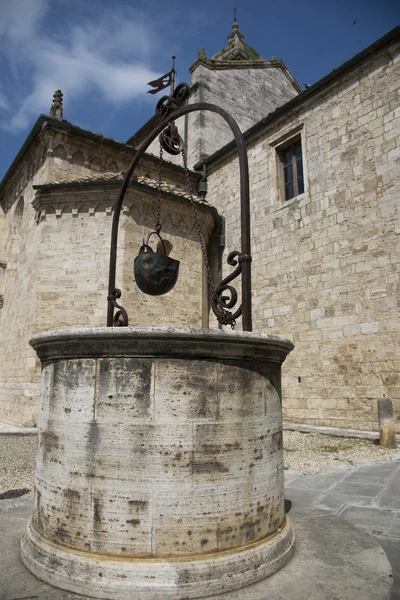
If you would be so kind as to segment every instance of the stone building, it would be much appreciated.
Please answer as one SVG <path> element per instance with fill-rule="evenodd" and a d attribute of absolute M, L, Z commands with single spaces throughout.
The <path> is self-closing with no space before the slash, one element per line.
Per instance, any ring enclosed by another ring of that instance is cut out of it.
<path fill-rule="evenodd" d="M 303 92 L 281 60 L 265 60 L 246 44 L 235 22 L 226 48 L 209 60 L 202 50 L 191 68 L 192 77 L 189 102 L 213 102 L 227 108 L 245 133 L 249 157 L 252 226 L 253 326 L 256 332 L 284 335 L 295 341 L 295 349 L 284 365 L 283 398 L 284 417 L 295 423 L 377 430 L 377 399 L 384 394 L 393 397 L 397 414 L 400 409 L 399 297 L 400 231 L 400 100 L 400 28 L 395 29 Z M 124 144 L 78 128 L 62 119 L 61 99 L 56 95 L 50 117 L 40 116 L 0 186 L 0 292 L 2 299 L 0 314 L 0 419 L 29 425 L 35 422 L 39 368 L 27 340 L 37 331 L 78 326 L 105 325 L 109 241 L 112 211 L 120 182 L 135 150 L 156 122 L 155 116 Z M 144 296 L 135 287 L 131 264 L 145 234 L 153 228 L 157 197 L 158 150 L 153 143 L 132 180 L 123 214 L 119 241 L 117 279 L 132 324 L 167 324 L 200 327 L 217 326 L 209 314 L 207 285 L 182 167 L 176 159 L 164 165 L 162 190 L 163 230 L 175 257 L 181 261 L 181 274 L 172 293 L 156 299 Z M 193 185 L 206 173 L 208 187 L 207 202 L 197 199 L 198 212 L 214 270 L 227 275 L 230 269 L 215 250 L 225 242 L 224 255 L 240 246 L 238 165 L 229 130 L 213 115 L 197 113 L 177 122 L 187 147 Z"/>
<path fill-rule="evenodd" d="M 5 242 L 0 257 L 3 278 L 2 283 L 0 386 L 0 419 L 27 424 L 36 423 L 40 368 L 27 340 L 35 333 L 60 328 L 101 326 L 106 324 L 109 253 L 113 207 L 122 179 L 122 172 L 128 167 L 134 151 L 132 147 L 84 130 L 56 118 L 40 116 L 2 184 L 2 238 Z M 171 256 L 180 261 L 180 275 L 174 289 L 168 294 L 157 298 L 146 296 L 138 290 L 133 279 L 133 262 L 145 237 L 154 229 L 157 209 L 158 183 L 158 160 L 148 154 L 140 165 L 126 195 L 119 230 L 117 284 L 123 291 L 123 304 L 130 317 L 130 324 L 150 325 L 163 324 L 202 327 L 208 327 L 207 291 L 200 244 L 194 222 L 183 170 L 166 163 L 162 173 L 161 204 L 162 233 Z M 204 236 L 207 244 L 220 219 L 216 210 L 197 199 L 197 211 Z M 193 187 L 199 177 L 194 176 Z"/>

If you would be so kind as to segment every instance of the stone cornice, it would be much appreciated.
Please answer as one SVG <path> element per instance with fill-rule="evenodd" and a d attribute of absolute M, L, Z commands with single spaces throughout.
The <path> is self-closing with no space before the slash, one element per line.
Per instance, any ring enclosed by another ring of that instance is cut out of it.
<path fill-rule="evenodd" d="M 82 213 L 90 217 L 101 211 L 110 217 L 113 213 L 115 201 L 121 182 L 110 181 L 88 184 L 53 184 L 45 189 L 39 189 L 31 205 L 35 210 L 37 223 L 45 220 L 48 215 L 53 215 L 57 218 L 61 218 L 65 212 L 67 207 L 69 207 L 68 213 L 75 217 Z M 186 210 L 191 210 L 190 199 L 162 190 L 162 198 L 173 200 L 179 213 L 179 208 Z M 203 202 L 195 200 L 196 207 L 200 215 L 211 215 L 213 222 L 217 225 L 220 219 L 218 212 L 215 208 Z M 155 199 L 157 196 L 157 189 L 132 180 L 128 189 L 135 190 L 147 196 L 151 194 Z M 135 200 L 127 195 L 122 211 L 124 213 L 128 212 L 135 205 Z M 145 202 L 142 197 L 142 204 Z"/>
<path fill-rule="evenodd" d="M 189 71 L 192 72 L 200 65 L 210 69 L 233 69 L 256 68 L 269 68 L 278 66 L 277 63 L 283 63 L 279 59 L 265 60 L 264 59 L 258 60 L 221 60 L 201 58 L 197 58 L 195 62 L 189 67 Z"/>
<path fill-rule="evenodd" d="M 193 73 L 193 72 L 197 67 L 202 66 L 211 70 L 222 70 L 255 69 L 277 68 L 281 70 L 286 76 L 297 92 L 301 92 L 302 88 L 291 72 L 282 60 L 278 59 L 263 60 L 247 61 L 249 60 L 231 61 L 223 61 L 210 59 L 198 58 L 192 65 L 189 70 Z"/>
<path fill-rule="evenodd" d="M 282 364 L 288 353 L 295 347 L 291 341 L 280 336 L 262 335 L 250 332 L 241 332 L 212 329 L 202 329 L 166 327 L 104 327 L 94 328 L 62 330 L 36 334 L 29 342 L 42 361 L 80 357 L 78 358 L 113 356 L 149 356 L 185 358 L 192 356 L 198 358 L 218 358 L 222 356 L 226 359 L 235 360 L 258 360 Z"/>
<path fill-rule="evenodd" d="M 93 173 L 92 175 L 80 177 L 75 177 L 68 179 L 54 181 L 44 184 L 32 185 L 34 190 L 44 191 L 71 188 L 73 189 L 97 186 L 106 186 L 116 184 L 122 185 L 125 174 L 124 170 L 119 172 L 107 172 Z M 152 190 L 158 190 L 159 185 L 157 181 L 149 177 L 140 175 L 138 176 L 133 175 L 129 183 L 133 185 L 136 183 L 145 188 Z M 190 198 L 190 194 L 178 187 L 162 180 L 160 185 L 162 193 L 168 193 L 174 196 Z M 198 197 L 194 195 L 194 201 L 202 201 Z"/>
<path fill-rule="evenodd" d="M 14 176 L 30 151 L 35 148 L 43 137 L 48 132 L 51 134 L 56 131 L 60 131 L 68 133 L 79 138 L 94 142 L 104 147 L 105 146 L 126 154 L 133 155 L 136 153 L 136 149 L 129 144 L 121 142 L 105 137 L 98 133 L 94 133 L 88 130 L 83 129 L 64 120 L 60 121 L 42 114 L 38 118 L 32 129 L 11 165 L 0 183 L 0 204 L 4 206 L 4 198 L 2 195 L 7 186 L 13 182 Z M 165 160 L 165 166 L 175 172 L 184 173 L 184 168 L 169 161 Z M 158 158 L 150 153 L 145 153 L 142 158 L 158 165 Z M 193 177 L 198 178 L 198 174 L 192 174 Z"/>

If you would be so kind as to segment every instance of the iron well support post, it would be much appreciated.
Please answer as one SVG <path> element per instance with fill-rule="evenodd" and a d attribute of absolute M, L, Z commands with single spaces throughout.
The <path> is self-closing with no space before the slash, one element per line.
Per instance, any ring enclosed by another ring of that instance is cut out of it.
<path fill-rule="evenodd" d="M 242 331 L 252 331 L 251 280 L 250 224 L 250 204 L 248 159 L 243 135 L 237 123 L 228 112 L 214 104 L 206 103 L 196 103 L 184 106 L 169 114 L 162 120 L 144 140 L 135 154 L 124 177 L 114 209 L 111 237 L 109 272 L 107 324 L 111 328 L 114 324 L 114 311 L 116 307 L 122 309 L 116 302 L 118 291 L 115 287 L 119 218 L 124 198 L 131 178 L 140 160 L 149 146 L 160 133 L 173 121 L 184 115 L 201 110 L 213 112 L 222 116 L 231 128 L 236 144 L 238 152 L 240 177 L 241 238 L 241 254 L 239 258 L 242 268 Z M 126 316 L 126 311 L 122 310 Z"/>

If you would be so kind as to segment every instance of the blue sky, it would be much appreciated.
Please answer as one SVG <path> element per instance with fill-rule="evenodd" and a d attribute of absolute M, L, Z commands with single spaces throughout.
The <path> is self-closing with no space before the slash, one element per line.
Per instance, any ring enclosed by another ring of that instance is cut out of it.
<path fill-rule="evenodd" d="M 233 6 L 237 7 L 237 19 L 248 44 L 255 48 L 264 58 L 277 57 L 283 60 L 302 86 L 313 83 L 368 46 L 397 25 L 400 19 L 400 3 L 396 0 L 336 0 L 332 3 L 321 0 L 286 0 L 279 3 L 256 0 L 123 0 L 0 0 L 0 180 L 5 173 L 40 113 L 48 114 L 54 90 L 60 87 L 64 93 L 64 118 L 75 124 L 125 142 L 153 113 L 157 98 L 146 93 L 146 83 L 169 70 L 173 53 L 177 56 L 178 81 L 190 81 L 189 67 L 195 60 L 199 49 L 205 47 L 208 58 L 226 45 L 233 20 Z"/>

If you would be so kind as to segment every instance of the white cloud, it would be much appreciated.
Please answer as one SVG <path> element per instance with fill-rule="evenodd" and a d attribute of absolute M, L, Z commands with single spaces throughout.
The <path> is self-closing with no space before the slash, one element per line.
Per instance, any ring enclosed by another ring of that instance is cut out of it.
<path fill-rule="evenodd" d="M 10 108 L 9 102 L 8 101 L 5 95 L 1 92 L 0 93 L 0 109 L 4 109 L 6 110 Z"/>
<path fill-rule="evenodd" d="M 31 38 L 36 32 L 39 24 L 45 15 L 49 7 L 49 0 L 5 0 L 0 3 L 0 36 L 5 36 L 11 42 L 19 43 Z"/>
<path fill-rule="evenodd" d="M 75 100 L 90 94 L 95 94 L 110 104 L 117 105 L 132 99 L 136 95 L 144 96 L 147 82 L 161 75 L 149 68 L 154 35 L 143 16 L 126 5 L 107 10 L 95 21 L 81 18 L 78 25 L 72 21 L 62 23 L 63 27 L 56 32 L 49 19 L 52 3 L 48 0 L 13 0 L 9 3 L 0 2 L 0 33 L 1 51 L 8 63 L 14 87 L 14 95 L 24 98 L 13 115 L 2 127 L 11 131 L 16 131 L 26 128 L 33 117 L 42 111 L 48 114 L 54 89 L 62 89 L 66 98 Z M 7 98 L 4 87 L 0 92 L 0 109 L 16 103 Z"/>

